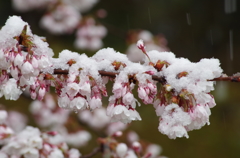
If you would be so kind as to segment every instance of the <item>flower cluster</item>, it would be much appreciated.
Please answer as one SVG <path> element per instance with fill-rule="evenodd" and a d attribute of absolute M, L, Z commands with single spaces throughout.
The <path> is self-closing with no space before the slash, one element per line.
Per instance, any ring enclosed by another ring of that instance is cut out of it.
<path fill-rule="evenodd" d="M 52 11 L 43 16 L 40 22 L 42 27 L 46 29 L 50 32 L 54 34 L 58 34 L 71 33 L 76 28 L 78 24 L 81 19 L 81 16 L 78 11 L 71 6 L 62 4 L 61 5 L 57 5 Z"/>
<path fill-rule="evenodd" d="M 135 63 L 130 61 L 127 56 L 118 52 L 111 48 L 100 49 L 94 56 L 90 57 L 84 54 L 79 54 L 68 50 L 64 50 L 60 53 L 58 58 L 52 58 L 53 52 L 41 38 L 32 34 L 27 23 L 23 22 L 19 17 L 13 16 L 7 22 L 0 32 L 0 44 L 1 48 L 0 59 L 0 96 L 5 95 L 6 99 L 16 100 L 25 89 L 29 90 L 32 98 L 42 100 L 49 87 L 54 87 L 58 98 L 58 104 L 61 108 L 70 109 L 78 112 L 86 109 L 93 110 L 102 107 L 102 97 L 107 95 L 106 85 L 109 80 L 113 81 L 112 95 L 109 98 L 109 104 L 106 111 L 112 122 L 120 121 L 124 123 L 129 123 L 134 120 L 142 120 L 137 110 L 137 105 L 140 106 L 139 100 L 134 97 L 134 89 L 137 85 L 138 96 L 144 104 L 154 104 L 157 114 L 160 118 L 159 131 L 173 139 L 177 137 L 188 137 L 187 132 L 199 128 L 209 123 L 210 110 L 215 104 L 214 98 L 210 93 L 214 88 L 214 82 L 210 80 L 220 76 L 223 73 L 218 59 L 203 59 L 199 62 L 193 63 L 184 58 L 176 58 L 174 54 L 170 52 L 160 52 L 156 50 L 147 51 L 143 41 L 141 40 L 137 43 L 137 47 L 142 50 L 145 55 L 145 59 L 143 63 Z M 159 82 L 153 80 L 153 74 L 156 79 L 157 77 Z"/>
<path fill-rule="evenodd" d="M 20 157 L 29 157 L 56 158 L 54 157 L 63 158 L 79 158 L 81 154 L 79 152 L 77 149 L 69 149 L 67 145 L 64 141 L 63 137 L 55 132 L 42 132 L 37 128 L 33 128 L 35 127 L 28 126 L 24 129 L 21 130 L 16 133 L 12 130 L 12 128 L 8 126 L 10 117 L 12 117 L 13 116 L 8 116 L 8 113 L 4 110 L 0 110 L 1 117 L 0 120 L 0 140 L 2 148 L 0 150 L 0 156 L 1 158 Z"/>
<path fill-rule="evenodd" d="M 76 35 L 77 37 L 74 44 L 76 48 L 83 49 L 94 50 L 92 51 L 102 48 L 103 44 L 102 39 L 103 38 L 105 37 L 107 33 L 107 29 L 102 25 L 98 24 L 97 26 L 95 20 L 92 18 L 85 18 L 81 23 L 77 31 Z"/>
<path fill-rule="evenodd" d="M 214 89 L 214 82 L 210 80 L 221 75 L 222 69 L 218 66 L 220 65 L 219 60 L 215 59 L 203 59 L 197 63 L 193 63 L 186 59 L 182 58 L 175 58 L 174 54 L 168 52 L 162 53 L 159 57 L 159 52 L 155 51 L 151 51 L 147 53 L 151 59 L 151 64 L 159 71 L 155 74 L 159 76 L 164 76 L 165 82 L 160 89 L 155 100 L 154 105 L 157 114 L 160 118 L 159 131 L 169 136 L 169 138 L 183 137 L 184 136 L 188 138 L 187 132 L 195 129 L 199 129 L 207 123 L 209 125 L 210 108 L 215 107 L 215 102 L 213 97 L 209 92 Z"/>
<path fill-rule="evenodd" d="M 121 122 L 111 122 L 111 117 L 106 115 L 106 110 L 103 106 L 102 108 L 95 109 L 95 110 L 91 112 L 92 111 L 86 110 L 79 112 L 78 117 L 80 121 L 86 124 L 90 127 L 95 130 L 101 130 L 105 129 L 104 135 L 111 135 L 118 131 L 122 131 L 126 129 L 128 125 Z M 99 121 L 100 120 L 102 121 Z"/>
<path fill-rule="evenodd" d="M 114 158 L 168 158 L 166 157 L 161 155 L 162 150 L 160 146 L 156 144 L 148 144 L 143 141 L 140 142 L 140 141 L 137 134 L 134 132 L 133 131 L 128 133 L 127 137 L 131 138 L 127 140 L 128 144 L 121 142 L 120 143 L 117 139 L 122 136 L 122 132 L 120 131 L 118 131 L 114 133 L 114 134 L 107 138 L 99 138 L 98 141 L 100 143 L 106 148 L 109 150 L 104 150 L 103 155 L 104 156 L 110 156 Z"/>
<path fill-rule="evenodd" d="M 54 81 L 57 93 L 59 95 L 59 99 L 58 103 L 60 107 L 73 109 L 77 111 L 81 110 L 88 109 L 94 110 L 96 108 L 100 108 L 102 105 L 102 95 L 107 96 L 107 92 L 105 86 L 96 66 L 97 62 L 92 59 L 87 57 L 85 54 L 81 55 L 72 52 L 65 50 L 59 54 L 59 58 L 54 61 L 54 69 L 68 69 L 69 71 L 68 76 L 55 77 L 55 81 Z"/>
<path fill-rule="evenodd" d="M 41 130 L 30 126 L 26 126 L 22 129 L 15 133 L 9 125 L 9 120 L 13 119 L 9 117 L 14 117 L 15 114 L 11 116 L 7 114 L 14 112 L 12 111 L 7 112 L 4 110 L 0 110 L 1 117 L 0 120 L 0 143 L 1 141 L 0 157 L 5 158 L 15 157 L 18 158 L 22 157 L 26 158 L 29 157 L 54 158 L 81 158 L 81 154 L 78 150 L 73 148 L 69 149 L 68 145 L 76 147 L 80 146 L 85 145 L 85 141 L 87 137 L 86 132 L 82 131 L 74 134 L 67 135 L 57 132 L 60 130 L 55 128 L 61 123 L 56 123 L 55 127 L 54 131 L 46 132 L 41 132 Z M 136 132 L 133 131 L 127 132 L 125 143 L 123 143 L 123 139 L 120 143 L 118 139 L 124 134 L 122 132 L 123 128 L 121 128 L 122 125 L 114 123 L 110 123 L 110 118 L 109 117 L 107 123 L 100 125 L 89 125 L 93 128 L 97 127 L 98 129 L 104 126 L 114 126 L 114 131 L 112 133 L 108 133 L 106 138 L 101 137 L 97 139 L 99 146 L 90 154 L 86 155 L 86 157 L 90 157 L 97 153 L 94 152 L 101 152 L 103 157 L 110 156 L 116 158 L 135 158 L 139 157 L 144 158 L 167 158 L 164 156 L 160 156 L 162 150 L 160 146 L 156 144 L 150 144 L 140 140 Z M 48 113 L 46 107 L 51 107 L 51 111 L 55 107 L 53 98 L 49 94 L 44 101 L 39 101 L 35 101 L 31 104 L 30 109 L 33 113 L 38 124 L 39 120 L 38 116 L 43 119 L 44 115 L 40 116 L 40 112 L 44 113 Z M 98 119 L 101 119 L 107 115 L 103 116 L 104 109 L 98 109 L 94 111 L 94 115 L 89 116 L 96 120 L 96 114 Z M 82 112 L 90 112 L 88 111 L 82 111 L 80 116 L 87 115 Z M 43 108 L 39 109 L 40 102 L 43 104 Z M 55 117 L 48 116 L 50 122 L 52 122 L 52 118 Z M 39 112 L 37 118 L 36 116 L 37 108 Z M 68 124 L 75 123 L 71 120 Z M 38 107 L 33 111 L 34 106 Z M 41 127 L 46 125 L 40 124 Z"/>
<path fill-rule="evenodd" d="M 47 94 L 44 99 L 45 100 L 40 101 L 36 100 L 31 103 L 30 107 L 30 111 L 34 117 L 34 119 L 37 125 L 43 129 L 47 129 L 49 131 L 56 131 L 62 135 L 61 140 L 65 142 L 69 145 L 76 147 L 80 147 L 87 144 L 86 143 L 91 139 L 91 137 L 90 133 L 86 131 L 81 129 L 81 128 L 77 123 L 73 122 L 68 123 L 70 119 L 71 121 L 70 115 L 70 111 L 68 110 L 63 109 L 58 106 L 52 95 L 48 94 Z M 68 126 L 71 126 L 72 131 L 69 131 L 66 124 L 68 124 Z"/>
<path fill-rule="evenodd" d="M 0 79 L 1 77 L 0 86 L 0 96 L 4 95 L 6 99 L 17 100 L 19 96 L 22 92 L 20 89 L 24 90 L 27 86 L 30 89 L 32 98 L 34 99 L 37 97 L 41 100 L 45 94 L 48 89 L 47 81 L 44 80 L 44 75 L 39 72 L 46 72 L 50 71 L 50 67 L 52 67 L 51 60 L 53 53 L 46 42 L 44 42 L 44 39 L 36 35 L 32 34 L 30 29 L 26 22 L 23 22 L 19 17 L 13 16 L 7 21 L 5 26 L 1 29 L 0 33 L 1 37 L 0 48 Z M 12 78 L 9 77 L 10 74 Z"/>
<path fill-rule="evenodd" d="M 36 2 L 33 0 L 12 0 L 13 4 L 13 7 L 17 10 L 21 12 L 25 12 L 30 10 L 39 9 L 45 10 L 45 14 L 42 17 L 40 21 L 40 26 L 45 29 L 49 31 L 50 33 L 58 35 L 63 34 L 72 34 L 76 29 L 76 37 L 75 44 L 76 48 L 82 49 L 86 49 L 94 51 L 101 48 L 103 45 L 102 38 L 104 38 L 107 32 L 106 28 L 100 24 L 96 25 L 93 17 L 85 17 L 81 15 L 93 7 L 99 0 L 60 0 L 62 1 L 56 0 L 40 0 Z M 104 18 L 106 14 L 105 11 L 100 10 L 95 14 L 100 18 Z"/>
<path fill-rule="evenodd" d="M 63 109 L 58 107 L 55 102 L 52 95 L 48 94 L 46 94 L 46 95 L 42 101 L 37 100 L 33 101 L 30 105 L 30 111 L 34 117 L 36 122 L 38 125 L 39 126 L 43 128 L 47 128 L 51 127 L 53 129 L 63 125 L 67 121 L 70 111 L 66 110 Z"/>

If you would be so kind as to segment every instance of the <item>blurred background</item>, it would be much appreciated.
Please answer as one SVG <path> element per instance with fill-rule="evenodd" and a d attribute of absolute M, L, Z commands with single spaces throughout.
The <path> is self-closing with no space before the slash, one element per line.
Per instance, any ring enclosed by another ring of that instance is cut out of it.
<path fill-rule="evenodd" d="M 194 0 L 118 0 L 111 1 L 107 0 L 101 0 L 89 10 L 81 15 L 96 17 L 96 12 L 103 11 L 104 17 L 98 16 L 95 22 L 103 25 L 107 29 L 107 33 L 103 40 L 103 47 L 111 47 L 120 52 L 125 53 L 131 42 L 131 33 L 134 30 L 148 30 L 156 37 L 160 36 L 164 41 L 164 46 L 169 48 L 169 50 L 175 53 L 177 57 L 185 57 L 192 61 L 196 62 L 203 58 L 219 58 L 224 73 L 231 75 L 240 71 L 240 20 L 239 5 L 236 0 L 204 0 L 200 1 Z M 129 128 L 135 130 L 139 135 L 144 140 L 158 144 L 162 146 L 164 155 L 170 158 L 216 158 L 231 158 L 240 157 L 240 83 L 234 83 L 219 81 L 216 84 L 216 90 L 212 93 L 216 99 L 217 106 L 212 109 L 212 114 L 210 118 L 211 125 L 205 126 L 199 130 L 189 132 L 189 139 L 184 138 L 172 140 L 158 131 L 158 119 L 151 105 L 143 105 L 138 109 L 143 121 L 139 122 L 133 122 Z M 46 10 L 42 9 L 35 9 L 25 12 L 18 11 L 14 9 L 10 0 L 6 1 L 1 0 L 0 3 L 0 26 L 3 26 L 10 15 L 18 15 L 31 26 L 32 32 L 40 36 L 44 36 L 55 53 L 55 57 L 62 49 L 67 49 L 81 53 L 85 53 L 89 56 L 93 55 L 96 51 L 85 49 L 77 49 L 73 44 L 76 37 L 74 33 L 68 34 L 55 35 L 40 27 L 39 22 Z M 6 101 L 2 97 L 0 103 L 23 112 L 27 111 L 29 100 L 23 97 L 18 102 Z M 90 143 L 89 147 L 80 150 L 82 153 L 91 151 L 92 147 Z"/>

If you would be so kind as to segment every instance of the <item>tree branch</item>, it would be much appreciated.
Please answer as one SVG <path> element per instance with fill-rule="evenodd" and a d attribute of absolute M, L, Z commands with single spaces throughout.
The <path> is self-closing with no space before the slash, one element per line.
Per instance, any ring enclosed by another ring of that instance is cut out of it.
<path fill-rule="evenodd" d="M 240 76 L 225 76 L 227 77 L 220 76 L 222 77 L 215 78 L 209 81 L 227 81 L 236 82 L 240 82 Z"/>
<path fill-rule="evenodd" d="M 236 82 L 240 82 L 240 76 L 225 76 L 227 77 L 220 76 L 222 77 L 215 78 L 211 80 L 208 81 L 227 81 Z M 109 72 L 101 70 L 99 70 L 99 74 L 103 76 L 112 77 L 110 78 L 114 78 L 120 73 L 114 72 Z M 154 80 L 164 84 L 165 82 L 166 84 L 166 81 L 164 77 L 159 77 L 155 75 L 153 75 L 152 78 Z M 54 74 L 68 74 L 68 70 L 55 69 L 54 72 Z"/>

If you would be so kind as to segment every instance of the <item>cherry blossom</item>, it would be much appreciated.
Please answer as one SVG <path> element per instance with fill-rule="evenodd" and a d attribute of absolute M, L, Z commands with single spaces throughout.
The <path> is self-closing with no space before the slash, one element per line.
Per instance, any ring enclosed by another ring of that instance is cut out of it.
<path fill-rule="evenodd" d="M 71 6 L 65 5 L 58 5 L 55 9 L 48 13 L 43 16 L 40 22 L 42 27 L 46 29 L 52 33 L 55 34 L 71 33 L 76 27 L 81 19 L 81 15 Z"/>
<path fill-rule="evenodd" d="M 77 31 L 76 35 L 77 37 L 74 43 L 75 47 L 81 49 L 87 49 L 95 51 L 96 50 L 100 49 L 103 45 L 102 38 L 106 36 L 107 32 L 107 30 L 104 26 L 95 24 L 95 20 L 92 18 L 87 18 L 81 23 Z"/>

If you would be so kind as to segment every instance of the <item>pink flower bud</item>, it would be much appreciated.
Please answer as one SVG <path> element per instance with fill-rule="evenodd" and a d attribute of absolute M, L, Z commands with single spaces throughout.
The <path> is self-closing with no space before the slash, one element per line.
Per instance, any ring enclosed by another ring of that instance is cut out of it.
<path fill-rule="evenodd" d="M 14 60 L 14 65 L 19 67 L 20 69 L 23 63 L 24 59 L 24 58 L 21 54 L 17 54 Z"/>
<path fill-rule="evenodd" d="M 123 87 L 122 83 L 120 82 L 115 82 L 113 88 L 113 92 L 115 97 L 118 98 L 122 97 L 126 92 L 126 86 Z"/>
<path fill-rule="evenodd" d="M 10 72 L 13 78 L 15 78 L 17 81 L 19 79 L 18 74 L 19 72 L 17 68 L 15 67 L 11 67 L 10 71 L 11 70 Z"/>
<path fill-rule="evenodd" d="M 145 46 L 142 39 L 140 39 L 137 43 L 137 47 L 143 51 L 144 49 L 145 51 Z"/>
<path fill-rule="evenodd" d="M 134 99 L 134 97 L 132 93 L 128 92 L 129 93 L 125 93 L 127 94 L 123 96 L 123 103 L 126 105 L 131 105 L 133 103 Z"/>
<path fill-rule="evenodd" d="M 135 142 L 139 140 L 139 137 L 137 133 L 133 131 L 130 131 L 127 136 L 127 140 L 131 143 Z"/>
<path fill-rule="evenodd" d="M 38 92 L 38 100 L 42 100 L 45 95 L 46 91 L 46 88 L 45 87 L 41 87 Z"/>
<path fill-rule="evenodd" d="M 46 133 L 49 135 L 54 136 L 58 134 L 58 132 L 54 131 L 50 131 Z"/>
<path fill-rule="evenodd" d="M 141 148 L 141 144 L 138 142 L 136 141 L 132 143 L 132 147 L 135 152 L 138 153 L 140 152 Z"/>
<path fill-rule="evenodd" d="M 34 68 L 38 68 L 38 62 L 36 58 L 34 57 L 33 57 L 31 62 L 33 67 Z"/>
<path fill-rule="evenodd" d="M 144 88 L 147 95 L 149 95 L 150 91 L 149 87 L 146 87 Z"/>
<path fill-rule="evenodd" d="M 30 95 L 32 99 L 34 99 L 35 100 L 37 96 L 37 95 L 35 91 L 31 91 Z"/>
<path fill-rule="evenodd" d="M 113 136 L 114 137 L 121 137 L 123 133 L 121 132 L 123 131 L 118 131 L 114 133 Z"/>
<path fill-rule="evenodd" d="M 142 87 L 139 87 L 138 90 L 138 94 L 139 98 L 144 99 L 145 99 L 145 98 L 147 95 L 145 91 Z"/>
<path fill-rule="evenodd" d="M 156 92 L 157 90 L 156 85 L 152 84 L 153 83 L 148 83 L 147 85 L 152 92 Z"/>
<path fill-rule="evenodd" d="M 101 108 L 102 106 L 102 102 L 100 98 L 98 97 L 94 97 L 90 100 L 89 104 L 91 109 Z"/>
<path fill-rule="evenodd" d="M 145 73 L 150 75 L 154 75 L 156 73 L 153 71 L 146 71 Z"/>
<path fill-rule="evenodd" d="M 162 152 L 162 150 L 161 146 L 160 146 L 156 144 L 152 144 L 148 146 L 147 149 L 147 154 L 148 152 L 151 156 L 149 157 L 153 157 L 151 158 L 156 157 Z"/>

